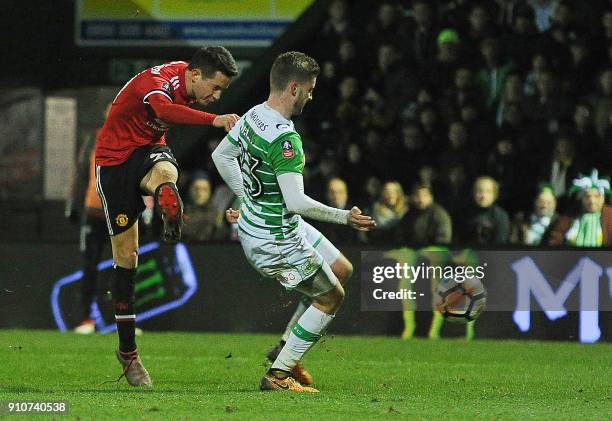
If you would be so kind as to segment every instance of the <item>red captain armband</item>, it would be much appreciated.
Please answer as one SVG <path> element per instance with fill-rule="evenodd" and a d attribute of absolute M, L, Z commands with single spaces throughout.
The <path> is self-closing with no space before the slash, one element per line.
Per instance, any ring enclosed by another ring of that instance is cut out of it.
<path fill-rule="evenodd" d="M 170 124 L 212 125 L 214 120 L 218 115 L 201 111 L 189 108 L 189 107 L 172 103 L 164 95 L 151 95 L 147 98 L 148 102 L 158 118 L 164 122 Z"/>

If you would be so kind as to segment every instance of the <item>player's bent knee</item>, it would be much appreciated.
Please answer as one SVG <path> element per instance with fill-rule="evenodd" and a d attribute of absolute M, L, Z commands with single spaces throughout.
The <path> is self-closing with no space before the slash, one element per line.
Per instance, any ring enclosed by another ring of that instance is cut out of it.
<path fill-rule="evenodd" d="M 335 303 L 339 308 L 342 303 L 343 303 L 345 296 L 345 291 L 342 285 L 338 284 L 336 289 L 335 290 Z"/>
<path fill-rule="evenodd" d="M 332 264 L 332 269 L 334 273 L 343 286 L 351 277 L 353 273 L 353 266 L 351 262 L 342 255 Z"/>
<path fill-rule="evenodd" d="M 160 182 L 176 182 L 178 178 L 178 172 L 175 166 L 167 162 L 161 162 L 163 163 L 156 164 L 153 169 L 153 176 L 152 178 Z M 166 165 L 160 165 L 164 163 Z"/>
<path fill-rule="evenodd" d="M 343 266 L 341 282 L 343 284 L 347 282 L 351 277 L 353 273 L 354 269 L 352 264 L 350 261 L 346 260 L 345 261 Z"/>
<path fill-rule="evenodd" d="M 345 294 L 343 287 L 338 282 L 333 289 L 326 293 L 314 298 L 313 299 L 315 306 L 321 310 L 329 314 L 333 314 L 339 309 L 343 302 Z"/>

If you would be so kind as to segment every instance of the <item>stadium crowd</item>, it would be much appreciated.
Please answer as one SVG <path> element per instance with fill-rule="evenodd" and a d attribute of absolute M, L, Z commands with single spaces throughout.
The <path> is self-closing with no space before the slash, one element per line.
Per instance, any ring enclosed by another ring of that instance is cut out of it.
<path fill-rule="evenodd" d="M 308 162 L 305 175 L 307 192 L 340 208 L 357 204 L 376 217 L 380 228 L 366 237 L 332 227 L 323 228 L 332 241 L 342 243 L 357 241 L 373 243 L 403 242 L 408 244 L 451 243 L 486 245 L 508 244 L 597 246 L 612 245 L 612 212 L 605 201 L 612 159 L 612 2 L 551 0 L 350 1 L 331 0 L 327 18 L 308 52 L 319 60 L 322 70 L 312 102 L 296 124 L 302 136 Z M 600 192 L 593 205 L 586 203 L 589 189 Z M 592 182 L 588 185 L 578 183 L 584 175 Z M 590 224 L 584 214 L 594 215 Z"/>

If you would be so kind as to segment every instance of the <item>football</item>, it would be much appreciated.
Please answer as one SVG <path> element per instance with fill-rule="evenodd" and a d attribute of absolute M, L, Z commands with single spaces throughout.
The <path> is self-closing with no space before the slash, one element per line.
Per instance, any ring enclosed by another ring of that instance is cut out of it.
<path fill-rule="evenodd" d="M 484 310 L 486 306 L 486 290 L 480 278 L 476 277 L 466 279 L 464 282 L 457 282 L 451 278 L 444 278 L 438 284 L 434 296 L 434 308 L 439 311 L 449 321 L 460 323 L 465 323 L 475 320 Z"/>

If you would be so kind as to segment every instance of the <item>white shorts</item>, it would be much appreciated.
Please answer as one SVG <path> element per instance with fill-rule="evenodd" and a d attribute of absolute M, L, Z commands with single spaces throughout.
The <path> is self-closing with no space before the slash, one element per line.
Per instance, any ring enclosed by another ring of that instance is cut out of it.
<path fill-rule="evenodd" d="M 302 282 L 310 279 L 323 266 L 327 266 L 325 272 L 332 273 L 329 267 L 340 255 L 340 251 L 326 238 L 318 230 L 302 220 L 298 227 L 296 235 L 286 239 L 277 240 L 269 239 L 259 239 L 239 230 L 239 238 L 247 259 L 256 270 L 264 276 L 275 279 L 281 283 L 288 290 L 294 289 Z M 319 295 L 332 289 L 337 282 L 335 278 L 325 285 L 320 285 L 320 281 L 311 286 L 313 296 Z"/>
<path fill-rule="evenodd" d="M 318 230 L 314 227 L 303 220 L 301 220 L 298 228 L 305 237 L 307 242 L 311 244 L 316 251 L 323 257 L 324 261 L 328 263 L 331 266 L 341 254 L 341 252 Z"/>

